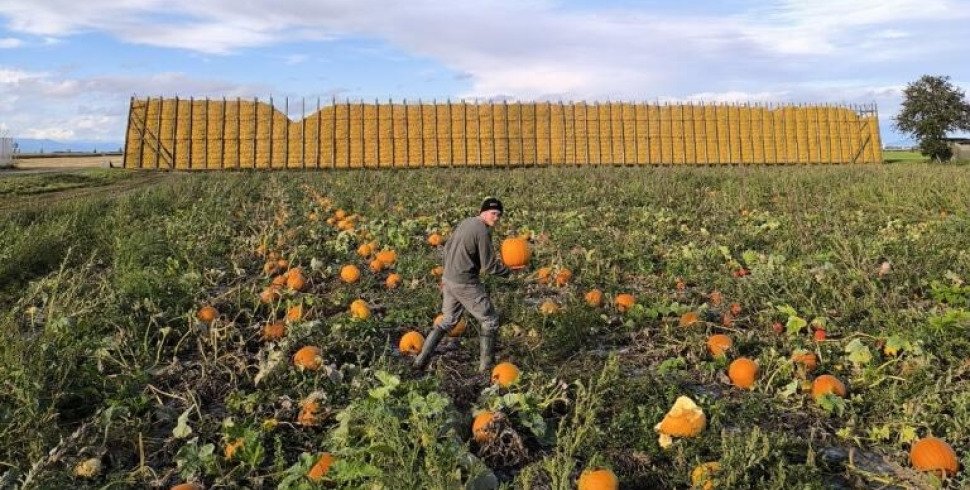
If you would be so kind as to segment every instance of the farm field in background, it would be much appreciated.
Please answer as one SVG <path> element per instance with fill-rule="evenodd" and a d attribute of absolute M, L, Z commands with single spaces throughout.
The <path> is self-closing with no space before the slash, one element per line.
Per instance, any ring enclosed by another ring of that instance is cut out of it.
<path fill-rule="evenodd" d="M 186 481 L 213 487 L 320 488 L 573 488 L 585 468 L 608 467 L 624 488 L 687 488 L 711 478 L 719 488 L 966 488 L 970 483 L 970 182 L 966 167 L 916 164 L 869 166 L 587 168 L 160 174 L 120 171 L 118 181 L 91 174 L 106 189 L 42 204 L 0 210 L 0 302 L 8 306 L 0 314 L 0 488 L 20 483 L 36 488 L 169 487 Z M 493 237 L 527 236 L 533 253 L 529 273 L 486 281 L 504 318 L 496 357 L 520 368 L 519 382 L 501 388 L 475 372 L 479 326 L 473 320 L 425 373 L 415 373 L 397 345 L 407 331 L 428 332 L 440 306 L 437 271 L 441 251 L 427 240 L 434 233 L 444 237 L 489 194 L 502 198 L 507 212 Z M 915 440 L 935 435 L 955 449 L 960 471 L 948 476 L 912 470 L 908 453 Z M 656 429 L 680 397 L 688 397 L 704 412 L 704 423 L 668 442 Z M 751 388 L 733 386 L 728 365 L 741 357 L 757 361 Z M 834 375 L 845 386 L 845 397 L 812 389 L 820 375 Z M 721 357 L 708 350 L 712 334 L 726 335 L 730 345 Z M 485 411 L 495 414 L 486 429 L 472 432 L 473 420 Z M 0 189 L 19 189 L 14 178 L 0 174 Z M 621 294 L 634 295 L 633 307 L 613 302 Z M 306 345 L 320 349 L 308 356 L 293 356 Z M 357 266 L 359 279 L 342 273 L 346 265 Z"/>

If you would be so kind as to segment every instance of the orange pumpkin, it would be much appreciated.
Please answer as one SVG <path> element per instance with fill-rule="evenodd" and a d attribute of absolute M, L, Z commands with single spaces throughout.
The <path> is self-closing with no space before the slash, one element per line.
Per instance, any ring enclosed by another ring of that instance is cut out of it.
<path fill-rule="evenodd" d="M 411 355 L 416 355 L 420 353 L 424 343 L 424 338 L 422 334 L 416 331 L 409 331 L 402 336 L 399 342 L 399 349 L 402 354 Z"/>
<path fill-rule="evenodd" d="M 396 273 L 392 273 L 386 278 L 385 285 L 387 289 L 394 289 L 398 287 L 402 281 L 402 276 Z"/>
<path fill-rule="evenodd" d="M 803 366 L 806 372 L 810 372 L 817 368 L 817 358 L 814 353 L 802 350 L 793 352 L 792 357 L 792 361 Z"/>
<path fill-rule="evenodd" d="M 562 287 L 568 284 L 572 278 L 573 274 L 569 269 L 561 269 L 557 274 L 555 278 L 555 282 L 557 286 Z"/>
<path fill-rule="evenodd" d="M 740 303 L 732 303 L 730 307 L 730 313 L 735 317 L 739 316 L 741 314 L 742 310 Z"/>
<path fill-rule="evenodd" d="M 530 257 L 530 251 L 528 243 L 525 239 L 517 237 L 511 237 L 503 240 L 500 247 L 500 252 L 504 263 L 507 267 L 514 268 L 524 267 L 528 264 Z"/>
<path fill-rule="evenodd" d="M 297 418 L 297 424 L 308 427 L 316 426 L 318 422 L 319 402 L 312 400 L 304 403 L 303 404 Z"/>
<path fill-rule="evenodd" d="M 218 311 L 214 307 L 210 306 L 204 306 L 198 310 L 196 314 L 196 318 L 201 322 L 206 324 L 210 324 L 216 319 L 218 315 Z"/>
<path fill-rule="evenodd" d="M 328 472 L 334 460 L 333 456 L 330 453 L 326 452 L 321 454 L 316 462 L 307 473 L 307 477 L 312 481 L 316 482 L 322 479 Z"/>
<path fill-rule="evenodd" d="M 241 438 L 238 438 L 233 441 L 227 444 L 224 449 L 224 455 L 227 460 L 231 460 L 234 456 L 237 451 L 241 448 L 245 440 Z"/>
<path fill-rule="evenodd" d="M 268 287 L 261 292 L 259 296 L 262 303 L 272 303 L 279 300 L 281 296 L 279 289 L 272 287 Z"/>
<path fill-rule="evenodd" d="M 942 440 L 934 437 L 927 437 L 914 442 L 910 451 L 910 461 L 913 467 L 920 471 L 927 471 L 938 472 L 951 476 L 955 475 L 959 469 L 959 463 L 955 451 L 949 444 Z"/>
<path fill-rule="evenodd" d="M 833 394 L 840 397 L 846 397 L 846 387 L 839 379 L 831 375 L 826 374 L 817 377 L 813 382 L 812 387 L 813 398 L 817 400 L 826 394 Z"/>
<path fill-rule="evenodd" d="M 587 304 L 592 307 L 602 307 L 603 297 L 602 291 L 598 289 L 594 289 L 589 291 L 585 295 L 585 300 Z"/>
<path fill-rule="evenodd" d="M 512 363 L 508 362 L 503 362 L 496 365 L 492 370 L 491 379 L 493 384 L 497 384 L 502 387 L 507 387 L 518 381 L 520 375 L 520 371 L 518 367 Z"/>
<path fill-rule="evenodd" d="M 619 482 L 617 477 L 611 470 L 604 468 L 588 468 L 583 471 L 580 476 L 577 485 L 577 490 L 619 490 Z"/>
<path fill-rule="evenodd" d="M 439 265 L 432 268 L 431 273 L 434 277 L 440 277 L 443 275 L 444 271 L 443 267 Z"/>
<path fill-rule="evenodd" d="M 286 327 L 284 323 L 279 321 L 265 324 L 262 330 L 262 339 L 265 341 L 273 341 L 278 340 L 285 336 L 286 332 Z"/>
<path fill-rule="evenodd" d="M 338 208 L 334 213 L 334 217 L 339 220 L 342 219 L 346 218 L 347 214 L 347 213 L 344 209 L 340 208 Z"/>
<path fill-rule="evenodd" d="M 710 294 L 709 298 L 713 306 L 719 306 L 723 301 L 723 296 L 721 292 L 715 290 Z"/>
<path fill-rule="evenodd" d="M 390 249 L 386 249 L 376 254 L 376 259 L 382 263 L 384 267 L 390 267 L 394 265 L 396 261 L 397 255 L 395 251 Z"/>
<path fill-rule="evenodd" d="M 559 305 L 552 300 L 551 299 L 547 299 L 540 305 L 539 310 L 542 315 L 547 316 L 552 315 L 558 313 L 560 309 Z"/>
<path fill-rule="evenodd" d="M 287 311 L 285 318 L 286 321 L 291 323 L 300 321 L 304 318 L 304 313 L 302 304 L 298 304 L 290 307 Z"/>
<path fill-rule="evenodd" d="M 632 294 L 626 293 L 622 293 L 617 295 L 614 301 L 616 307 L 620 312 L 624 312 L 631 308 L 636 302 L 635 298 Z"/>
<path fill-rule="evenodd" d="M 493 437 L 489 430 L 489 426 L 496 417 L 496 413 L 491 411 L 482 411 L 474 418 L 472 427 L 473 437 L 476 442 L 483 443 L 487 442 Z"/>
<path fill-rule="evenodd" d="M 435 247 L 439 246 L 444 242 L 443 237 L 437 233 L 433 233 L 428 237 L 427 242 L 430 246 Z"/>
<path fill-rule="evenodd" d="M 291 269 L 291 271 L 288 275 L 286 282 L 286 287 L 293 291 L 301 291 L 305 288 L 306 284 L 306 280 L 302 273 L 301 269 Z"/>
<path fill-rule="evenodd" d="M 204 490 L 204 487 L 200 484 L 192 482 L 186 482 L 188 483 L 183 483 L 172 486 L 169 490 Z"/>
<path fill-rule="evenodd" d="M 461 318 L 448 332 L 448 337 L 458 337 L 463 334 L 467 327 L 467 324 L 464 318 Z M 442 322 L 444 318 L 444 314 L 438 314 L 434 320 L 432 324 L 436 327 Z"/>
<path fill-rule="evenodd" d="M 707 346 L 710 353 L 715 357 L 722 356 L 733 346 L 733 342 L 731 338 L 723 334 L 716 334 L 709 337 L 707 341 Z"/>
<path fill-rule="evenodd" d="M 373 253 L 373 246 L 369 243 L 365 243 L 360 245 L 357 249 L 356 253 L 362 258 L 366 258 L 370 257 Z"/>
<path fill-rule="evenodd" d="M 685 396 L 681 396 L 676 399 L 672 408 L 667 412 L 662 420 L 654 427 L 656 431 L 667 438 L 661 438 L 662 441 L 671 437 L 694 437 L 701 433 L 706 427 L 706 416 L 701 408 L 691 399 Z"/>
<path fill-rule="evenodd" d="M 551 275 L 552 269 L 549 267 L 540 267 L 536 272 L 536 279 L 538 283 L 543 285 L 548 284 Z"/>
<path fill-rule="evenodd" d="M 274 277 L 271 282 L 271 286 L 276 287 L 281 287 L 285 286 L 288 278 L 288 276 L 284 274 L 281 274 Z"/>
<path fill-rule="evenodd" d="M 360 271 L 355 265 L 349 264 L 342 267 L 340 273 L 340 277 L 342 281 L 349 284 L 354 283 L 358 281 L 360 277 Z"/>
<path fill-rule="evenodd" d="M 679 320 L 679 327 L 689 327 L 694 325 L 699 322 L 699 315 L 695 312 L 692 311 L 683 313 Z"/>
<path fill-rule="evenodd" d="M 373 259 L 369 264 L 369 268 L 374 274 L 381 272 L 385 267 L 384 263 L 378 259 Z"/>
<path fill-rule="evenodd" d="M 293 357 L 293 363 L 298 369 L 305 370 L 318 370 L 322 365 L 321 350 L 315 346 L 304 346 L 295 353 Z"/>
<path fill-rule="evenodd" d="M 740 388 L 747 389 L 752 388 L 758 373 L 758 365 L 750 359 L 744 357 L 734 360 L 729 366 L 728 375 L 734 385 Z"/>
<path fill-rule="evenodd" d="M 366 302 L 362 299 L 357 299 L 352 302 L 349 308 L 350 313 L 352 318 L 356 320 L 365 320 L 369 318 L 371 314 L 370 310 Z"/>

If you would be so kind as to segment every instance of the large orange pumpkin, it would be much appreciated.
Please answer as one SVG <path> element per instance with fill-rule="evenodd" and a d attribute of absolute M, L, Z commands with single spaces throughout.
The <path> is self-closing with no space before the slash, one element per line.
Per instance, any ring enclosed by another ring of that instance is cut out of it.
<path fill-rule="evenodd" d="M 530 251 L 528 243 L 525 239 L 514 237 L 503 239 L 501 244 L 500 251 L 503 261 L 507 267 L 514 268 L 524 267 L 528 264 L 530 257 Z"/>
<path fill-rule="evenodd" d="M 307 473 L 307 476 L 310 480 L 315 482 L 320 480 L 328 473 L 329 469 L 333 462 L 334 458 L 330 453 L 326 452 L 321 454 L 316 462 Z"/>
<path fill-rule="evenodd" d="M 949 444 L 942 440 L 934 437 L 926 437 L 915 442 L 912 446 L 910 452 L 910 461 L 913 467 L 920 471 L 927 471 L 940 472 L 950 476 L 955 475 L 959 469 L 959 463 L 955 451 Z"/>
<path fill-rule="evenodd" d="M 320 368 L 322 364 L 321 351 L 317 346 L 304 346 L 295 353 L 293 359 L 294 364 L 298 369 L 312 370 L 316 370 Z"/>
<path fill-rule="evenodd" d="M 588 468 L 583 471 L 580 476 L 577 485 L 578 490 L 619 490 L 619 485 L 618 478 L 611 470 L 604 468 Z"/>
<path fill-rule="evenodd" d="M 493 368 L 491 378 L 493 384 L 497 384 L 502 387 L 507 387 L 518 381 L 520 374 L 519 368 L 511 362 L 503 362 L 498 364 Z"/>
<path fill-rule="evenodd" d="M 472 427 L 473 437 L 476 442 L 485 443 L 491 439 L 492 435 L 488 429 L 488 427 L 496 417 L 496 413 L 489 411 L 482 411 L 474 418 Z"/>
<path fill-rule="evenodd" d="M 734 385 L 740 388 L 747 389 L 752 388 L 758 373 L 758 365 L 750 359 L 742 357 L 733 361 L 729 366 L 728 375 Z"/>
<path fill-rule="evenodd" d="M 813 382 L 812 387 L 813 398 L 817 400 L 825 394 L 833 394 L 842 397 L 846 397 L 846 387 L 839 379 L 831 375 L 826 374 L 817 377 Z"/>
<path fill-rule="evenodd" d="M 416 331 L 409 331 L 402 336 L 399 342 L 399 349 L 402 354 L 411 355 L 416 355 L 420 353 L 424 343 L 424 338 L 422 334 Z"/>
<path fill-rule="evenodd" d="M 710 353 L 715 357 L 722 356 L 733 346 L 733 341 L 727 335 L 721 334 L 716 334 L 709 337 L 707 341 L 707 346 Z"/>

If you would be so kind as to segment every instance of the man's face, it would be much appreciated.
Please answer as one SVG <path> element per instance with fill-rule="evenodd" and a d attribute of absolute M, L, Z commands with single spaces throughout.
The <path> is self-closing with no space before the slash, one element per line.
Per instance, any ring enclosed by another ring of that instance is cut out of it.
<path fill-rule="evenodd" d="M 481 212 L 480 216 L 487 226 L 494 227 L 495 225 L 501 217 L 501 212 L 497 210 L 487 210 L 482 212 Z"/>

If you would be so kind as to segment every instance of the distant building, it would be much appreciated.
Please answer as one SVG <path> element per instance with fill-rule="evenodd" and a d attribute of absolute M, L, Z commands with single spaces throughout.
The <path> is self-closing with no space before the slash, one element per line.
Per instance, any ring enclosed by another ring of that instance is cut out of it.
<path fill-rule="evenodd" d="M 953 154 L 953 159 L 958 160 L 970 160 L 970 138 L 947 138 L 947 142 L 948 142 Z"/>

